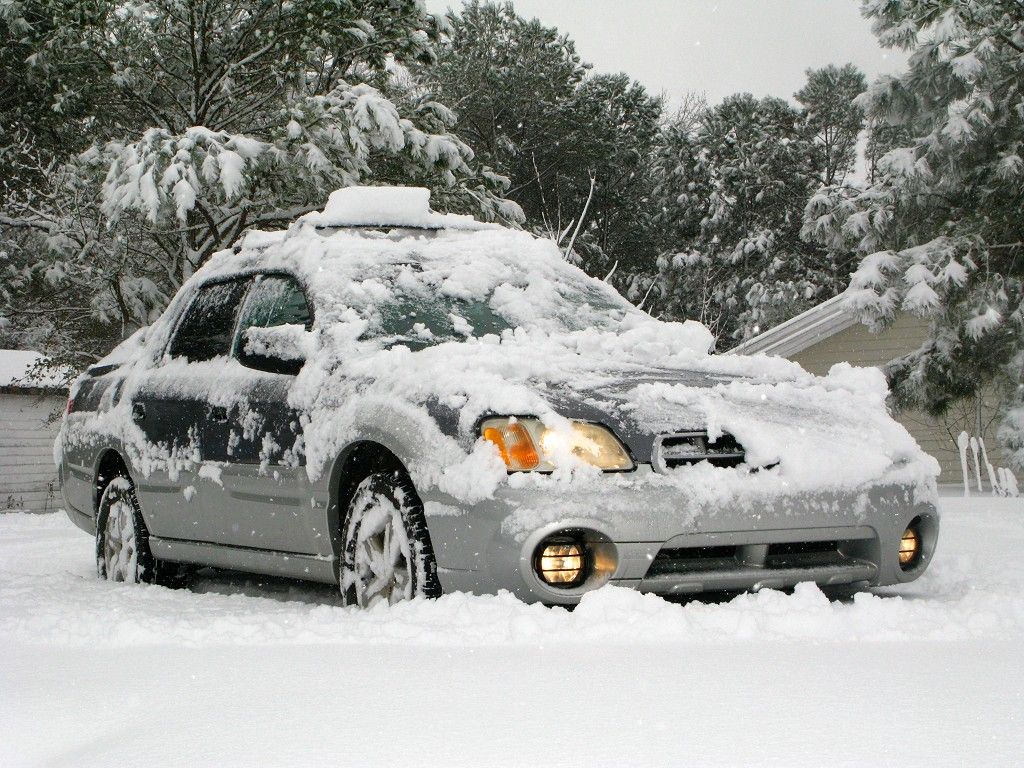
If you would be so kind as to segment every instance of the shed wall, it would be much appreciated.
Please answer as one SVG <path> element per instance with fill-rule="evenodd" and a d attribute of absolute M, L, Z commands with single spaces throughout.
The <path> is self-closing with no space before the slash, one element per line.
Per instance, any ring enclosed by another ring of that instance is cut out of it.
<path fill-rule="evenodd" d="M 58 508 L 60 495 L 57 474 L 53 459 L 53 444 L 60 424 L 59 420 L 51 417 L 59 415 L 64 403 L 64 396 L 52 394 L 14 393 L 0 390 L 0 511 L 23 510 L 34 512 L 54 511 Z"/>

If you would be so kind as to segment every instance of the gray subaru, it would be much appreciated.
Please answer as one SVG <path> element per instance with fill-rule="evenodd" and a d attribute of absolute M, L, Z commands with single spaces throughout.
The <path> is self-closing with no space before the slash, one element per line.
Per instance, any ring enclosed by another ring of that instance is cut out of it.
<path fill-rule="evenodd" d="M 934 554 L 939 526 L 935 504 L 937 464 L 888 413 L 882 373 L 841 365 L 819 378 L 778 357 L 712 354 L 713 337 L 701 324 L 657 321 L 566 260 L 553 242 L 519 231 L 430 210 L 426 189 L 355 187 L 333 193 L 324 211 L 303 216 L 283 232 L 249 232 L 232 248 L 217 254 L 185 283 L 162 315 L 80 376 L 72 387 L 56 450 L 67 515 L 94 538 L 99 575 L 118 582 L 171 582 L 196 565 L 338 584 L 346 603 L 364 606 L 460 591 L 485 594 L 506 590 L 525 601 L 574 605 L 588 592 L 610 583 L 666 596 L 790 587 L 803 581 L 846 590 L 907 582 L 921 576 Z"/>

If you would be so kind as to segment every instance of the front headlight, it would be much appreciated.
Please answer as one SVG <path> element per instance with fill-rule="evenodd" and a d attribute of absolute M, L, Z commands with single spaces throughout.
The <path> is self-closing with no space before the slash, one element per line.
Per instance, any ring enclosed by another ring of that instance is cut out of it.
<path fill-rule="evenodd" d="M 509 470 L 514 471 L 551 471 L 560 465 L 566 465 L 576 460 L 606 471 L 634 469 L 633 462 L 623 445 L 608 428 L 587 422 L 573 421 L 564 429 L 547 428 L 539 419 L 531 418 L 499 417 L 485 420 L 481 426 L 481 436 L 496 445 Z"/>

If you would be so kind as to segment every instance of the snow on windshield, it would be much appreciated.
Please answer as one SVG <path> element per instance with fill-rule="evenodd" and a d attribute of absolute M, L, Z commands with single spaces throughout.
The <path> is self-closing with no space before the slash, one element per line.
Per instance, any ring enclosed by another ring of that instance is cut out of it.
<path fill-rule="evenodd" d="M 211 270 L 257 261 L 264 266 L 297 269 L 312 293 L 316 304 L 336 323 L 352 325 L 352 337 L 365 341 L 379 340 L 386 345 L 403 342 L 415 348 L 443 341 L 496 334 L 517 329 L 558 333 L 594 329 L 611 332 L 652 320 L 627 302 L 610 287 L 563 261 L 554 245 L 527 234 L 499 228 L 470 231 L 435 232 L 403 230 L 404 236 L 386 235 L 381 232 L 314 227 L 308 222 L 299 222 L 281 239 L 257 232 L 246 239 L 239 254 L 229 254 L 211 266 Z M 681 334 L 683 345 L 704 353 L 712 339 L 706 334 Z"/>
<path fill-rule="evenodd" d="M 517 327 L 532 328 L 540 318 L 564 331 L 576 331 L 592 328 L 615 330 L 632 308 L 617 296 L 613 296 L 582 280 L 565 279 L 552 283 L 545 297 L 536 290 L 532 296 L 524 296 L 530 281 L 506 282 L 481 296 L 472 296 L 463 291 L 454 296 L 438 275 L 426 273 L 421 263 L 412 261 L 379 278 L 389 294 L 369 315 L 370 325 L 362 338 L 379 338 L 390 344 L 401 344 L 416 348 L 448 341 L 482 337 L 491 334 L 500 335 Z M 540 306 L 534 306 L 531 301 L 540 302 Z"/>

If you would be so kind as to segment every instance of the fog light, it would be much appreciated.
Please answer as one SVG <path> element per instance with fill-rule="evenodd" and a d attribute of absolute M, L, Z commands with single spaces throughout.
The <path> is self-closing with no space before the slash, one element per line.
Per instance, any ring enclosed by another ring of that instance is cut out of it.
<path fill-rule="evenodd" d="M 550 585 L 563 588 L 575 586 L 581 582 L 585 574 L 586 558 L 583 546 L 574 542 L 562 541 L 553 542 L 549 541 L 542 545 L 535 559 L 535 567 L 539 575 L 544 582 Z"/>
<path fill-rule="evenodd" d="M 910 524 L 902 534 L 898 556 L 900 565 L 903 570 L 908 570 L 916 565 L 921 552 L 921 539 L 915 522 Z"/>

